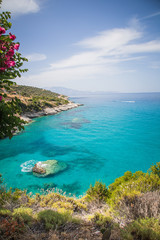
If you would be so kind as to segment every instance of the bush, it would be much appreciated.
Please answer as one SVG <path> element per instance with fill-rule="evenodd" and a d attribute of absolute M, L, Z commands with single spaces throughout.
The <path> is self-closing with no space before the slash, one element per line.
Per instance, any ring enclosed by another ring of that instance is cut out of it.
<path fill-rule="evenodd" d="M 129 240 L 160 240 L 160 224 L 159 220 L 152 218 L 147 218 L 145 219 L 140 219 L 136 221 L 135 221 L 127 226 L 123 231 L 122 229 L 122 239 Z"/>
<path fill-rule="evenodd" d="M 113 206 L 118 206 L 120 202 L 127 198 L 130 202 L 137 196 L 139 196 L 141 193 L 152 192 L 160 189 L 160 179 L 158 175 L 151 172 L 152 173 L 144 173 L 140 171 L 133 174 L 129 174 L 129 175 L 127 178 L 125 172 L 124 176 L 117 179 L 116 179 L 114 183 L 112 183 L 109 187 L 110 194 L 110 198 L 108 202 Z"/>
<path fill-rule="evenodd" d="M 102 233 L 106 231 L 106 229 L 111 229 L 112 223 L 112 218 L 108 216 L 98 213 L 97 212 L 94 216 L 93 220 L 92 220 L 97 226 L 98 227 L 99 227 Z"/>
<path fill-rule="evenodd" d="M 21 208 L 14 209 L 13 214 L 13 218 L 19 221 L 23 222 L 27 224 L 31 223 L 33 219 L 32 214 L 32 210 L 31 208 L 19 207 Z"/>
<path fill-rule="evenodd" d="M 105 184 L 101 183 L 103 182 L 96 181 L 95 185 L 94 186 L 90 185 L 90 187 L 87 191 L 87 199 L 90 201 L 94 200 L 95 201 L 106 201 L 109 196 L 109 192 Z"/>
<path fill-rule="evenodd" d="M 42 221 L 45 225 L 46 230 L 55 229 L 57 229 L 61 227 L 68 222 L 77 223 L 79 223 L 78 219 L 73 218 L 70 214 L 70 213 L 67 212 L 63 213 L 59 213 L 55 211 L 51 210 L 44 210 L 38 213 L 38 220 Z"/>
<path fill-rule="evenodd" d="M 160 215 L 160 207 L 159 209 L 160 203 L 160 191 L 155 191 L 153 192 L 149 192 L 137 195 L 131 197 L 126 195 L 124 198 L 119 201 L 119 205 L 118 209 L 120 214 L 121 212 L 121 215 L 126 216 L 133 219 L 140 218 L 145 218 L 147 217 L 152 218 L 150 217 L 158 218 Z"/>
<path fill-rule="evenodd" d="M 7 216 L 11 216 L 12 214 L 10 210 L 3 208 L 4 209 L 0 209 L 0 216 L 7 217 Z"/>
<path fill-rule="evenodd" d="M 16 221 L 12 219 L 8 218 L 9 219 L 0 219 L 0 239 L 14 240 L 19 239 L 21 238 L 17 237 L 24 232 L 25 228 L 24 229 L 24 225 L 23 223 L 19 223 Z"/>
<path fill-rule="evenodd" d="M 159 175 L 157 176 L 160 177 L 160 163 L 159 161 L 156 165 L 152 165 L 149 170 L 150 171 L 154 174 L 155 174 Z"/>
<path fill-rule="evenodd" d="M 24 191 L 17 189 L 16 188 L 14 192 L 12 192 L 12 188 L 11 187 L 9 191 L 8 192 L 4 186 L 3 185 L 0 189 L 0 207 L 2 207 L 7 201 L 7 203 L 11 203 L 11 205 L 12 205 L 20 199 L 20 198 L 24 193 Z"/>

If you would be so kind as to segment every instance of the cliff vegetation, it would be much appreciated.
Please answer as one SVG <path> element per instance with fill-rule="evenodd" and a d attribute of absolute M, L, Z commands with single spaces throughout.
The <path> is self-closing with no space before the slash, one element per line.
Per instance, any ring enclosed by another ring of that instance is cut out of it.
<path fill-rule="evenodd" d="M 66 96 L 55 93 L 48 90 L 43 89 L 35 87 L 19 85 L 12 85 L 8 91 L 7 98 L 8 96 L 8 101 L 14 98 L 18 98 L 20 100 L 19 105 L 21 109 L 22 113 L 36 111 L 40 111 L 47 107 L 54 107 L 65 104 L 69 103 L 69 102 Z"/>

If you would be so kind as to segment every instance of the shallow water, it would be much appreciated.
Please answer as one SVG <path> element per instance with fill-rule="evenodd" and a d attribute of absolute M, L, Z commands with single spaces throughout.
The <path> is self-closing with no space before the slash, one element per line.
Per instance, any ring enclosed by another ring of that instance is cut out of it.
<path fill-rule="evenodd" d="M 54 186 L 68 193 L 79 195 L 84 194 L 91 183 L 93 184 L 97 180 L 101 180 L 108 185 L 114 181 L 114 179 L 124 174 L 125 171 L 129 170 L 134 172 L 138 170 L 147 171 L 151 164 L 160 161 L 160 94 L 109 94 L 105 96 L 93 96 L 74 99 L 77 102 L 84 103 L 84 106 L 61 113 L 57 115 L 38 118 L 31 124 L 26 127 L 24 132 L 12 138 L 12 140 L 6 139 L 0 141 L 0 172 L 3 176 L 8 187 L 27 189 L 36 193 L 39 189 Z M 47 159 L 54 159 L 62 161 L 67 164 L 67 169 L 55 175 L 44 178 L 38 178 L 29 171 L 36 162 L 49 160 Z"/>

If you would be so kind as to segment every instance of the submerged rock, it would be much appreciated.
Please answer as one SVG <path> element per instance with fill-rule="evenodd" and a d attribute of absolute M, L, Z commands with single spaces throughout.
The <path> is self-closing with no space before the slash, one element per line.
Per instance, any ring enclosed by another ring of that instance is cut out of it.
<path fill-rule="evenodd" d="M 38 177 L 45 177 L 49 175 L 52 175 L 59 172 L 65 170 L 67 166 L 66 163 L 57 161 L 58 160 L 46 160 L 48 161 L 40 162 L 36 163 L 34 167 L 32 169 L 33 174 Z"/>

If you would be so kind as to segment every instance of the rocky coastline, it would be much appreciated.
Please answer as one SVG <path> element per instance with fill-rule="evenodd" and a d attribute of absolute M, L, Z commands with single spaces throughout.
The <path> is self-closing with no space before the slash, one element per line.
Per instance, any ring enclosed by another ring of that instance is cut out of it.
<path fill-rule="evenodd" d="M 24 113 L 19 117 L 23 120 L 29 123 L 30 121 L 31 123 L 33 118 L 34 118 L 50 115 L 54 115 L 59 113 L 63 111 L 66 111 L 71 109 L 76 108 L 83 105 L 83 104 L 76 103 L 72 102 L 67 103 L 69 104 L 60 105 L 55 107 L 49 107 L 45 108 L 41 111 L 35 112 L 37 111 L 27 112 Z"/>

